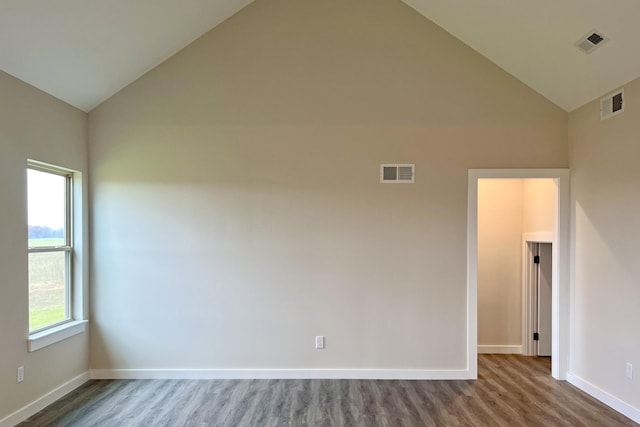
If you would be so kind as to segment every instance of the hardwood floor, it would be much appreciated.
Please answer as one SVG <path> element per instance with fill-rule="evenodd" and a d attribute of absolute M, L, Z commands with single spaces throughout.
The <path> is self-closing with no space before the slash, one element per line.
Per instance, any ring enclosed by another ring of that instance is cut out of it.
<path fill-rule="evenodd" d="M 567 383 L 553 380 L 550 376 L 550 359 L 509 355 L 481 355 L 479 359 L 479 381 L 327 380 L 92 380 L 19 425 L 22 426 L 279 426 L 608 426 L 632 426 L 636 424 Z"/>

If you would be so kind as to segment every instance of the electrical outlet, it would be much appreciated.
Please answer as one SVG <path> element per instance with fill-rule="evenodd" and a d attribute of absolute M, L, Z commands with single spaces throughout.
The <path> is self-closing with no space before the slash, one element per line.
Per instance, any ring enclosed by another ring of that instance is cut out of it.
<path fill-rule="evenodd" d="M 633 379 L 633 365 L 630 363 L 626 363 L 626 377 L 629 379 Z"/>
<path fill-rule="evenodd" d="M 19 383 L 23 382 L 24 378 L 24 368 L 23 366 L 19 366 L 17 370 L 17 383 Z"/>
<path fill-rule="evenodd" d="M 324 336 L 316 336 L 315 341 L 315 345 L 316 349 L 323 349 L 324 347 Z"/>

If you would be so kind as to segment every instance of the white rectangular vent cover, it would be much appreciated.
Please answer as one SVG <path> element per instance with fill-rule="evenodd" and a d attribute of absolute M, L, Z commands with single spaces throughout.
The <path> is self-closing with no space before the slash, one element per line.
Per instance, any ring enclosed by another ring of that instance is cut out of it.
<path fill-rule="evenodd" d="M 380 168 L 380 182 L 385 183 L 413 183 L 415 178 L 415 164 L 382 164 Z"/>
<path fill-rule="evenodd" d="M 600 32 L 596 30 L 592 30 L 581 38 L 576 42 L 575 41 L 575 46 L 583 52 L 589 54 L 593 52 L 596 48 L 601 46 L 606 43 L 609 39 Z"/>
<path fill-rule="evenodd" d="M 624 111 L 624 89 L 620 89 L 608 95 L 600 100 L 601 112 L 601 120 L 604 120 L 621 113 Z"/>

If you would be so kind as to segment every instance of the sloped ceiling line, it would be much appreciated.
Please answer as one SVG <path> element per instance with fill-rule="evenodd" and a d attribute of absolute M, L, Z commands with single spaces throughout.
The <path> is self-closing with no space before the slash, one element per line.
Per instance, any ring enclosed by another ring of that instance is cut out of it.
<path fill-rule="evenodd" d="M 0 0 L 0 69 L 84 111 L 90 110 L 249 4 L 253 0 L 56 0 Z M 640 25 L 640 2 L 629 0 L 606 2 L 591 0 L 542 0 L 535 2 L 520 0 L 402 0 L 411 7 L 566 111 L 571 111 L 607 93 L 640 76 Z M 588 55 L 580 51 L 573 43 L 595 27 L 610 38 L 605 45 Z"/>

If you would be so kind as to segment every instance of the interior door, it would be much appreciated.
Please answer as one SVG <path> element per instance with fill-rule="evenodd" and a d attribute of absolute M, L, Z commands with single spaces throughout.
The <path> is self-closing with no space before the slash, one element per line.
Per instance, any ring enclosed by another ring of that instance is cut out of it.
<path fill-rule="evenodd" d="M 538 356 L 551 356 L 552 352 L 552 243 L 539 243 L 539 250 L 540 262 L 538 266 L 538 312 L 537 314 L 539 339 L 537 352 Z"/>

